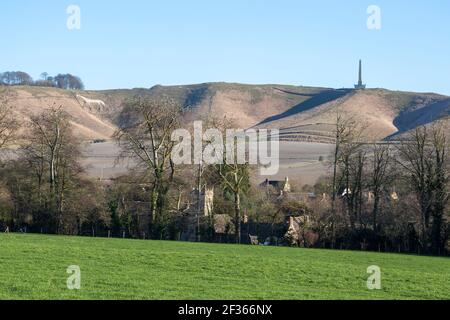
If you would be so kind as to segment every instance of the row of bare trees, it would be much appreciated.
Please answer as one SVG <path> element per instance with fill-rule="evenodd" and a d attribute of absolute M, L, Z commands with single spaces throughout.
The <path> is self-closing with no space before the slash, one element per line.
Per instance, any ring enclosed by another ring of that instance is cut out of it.
<path fill-rule="evenodd" d="M 448 141 L 442 125 L 436 125 L 430 128 L 421 127 L 413 131 L 408 140 L 404 141 L 398 149 L 400 157 L 398 162 L 403 169 L 407 180 L 415 196 L 420 214 L 420 246 L 426 251 L 431 251 L 442 250 L 445 238 L 445 223 L 448 211 L 449 191 L 448 187 L 449 179 L 449 170 Z"/>
<path fill-rule="evenodd" d="M 7 100 L 9 96 L 6 88 L 0 94 L 2 98 L 0 108 L 0 137 L 2 152 L 1 180 L 2 200 L 1 221 L 12 229 L 28 227 L 35 231 L 64 234 L 79 234 L 83 224 L 92 222 L 89 227 L 94 226 L 99 223 L 107 222 L 108 218 L 102 196 L 102 188 L 84 175 L 80 162 L 82 147 L 81 143 L 74 135 L 69 115 L 60 106 L 52 105 L 39 114 L 33 115 L 24 123 L 19 123 L 14 116 L 14 112 Z"/>
<path fill-rule="evenodd" d="M 83 145 L 73 134 L 71 119 L 61 106 L 54 105 L 31 117 L 21 126 L 13 120 L 14 115 L 6 99 L 9 94 L 2 94 L 2 112 L 0 116 L 0 147 L 15 143 L 13 155 L 5 157 L 1 171 L 4 200 L 0 221 L 14 229 L 25 227 L 32 231 L 66 234 L 85 234 L 88 227 L 93 235 L 102 227 L 117 234 L 123 231 L 138 236 L 142 233 L 157 239 L 169 238 L 170 229 L 183 229 L 186 221 L 186 211 L 194 206 L 189 196 L 192 185 L 187 179 L 192 176 L 197 182 L 197 239 L 201 240 L 201 231 L 200 221 L 203 214 L 199 200 L 207 182 L 215 184 L 232 197 L 235 235 L 235 241 L 240 242 L 241 208 L 241 197 L 246 190 L 245 185 L 249 181 L 248 166 L 225 160 L 220 166 L 202 164 L 197 172 L 197 166 L 176 166 L 171 157 L 175 143 L 172 139 L 173 130 L 181 128 L 184 112 L 181 107 L 169 99 L 156 100 L 143 96 L 137 97 L 126 104 L 118 119 L 121 126 L 114 136 L 122 150 L 119 161 L 131 160 L 135 166 L 134 173 L 115 181 L 113 186 L 105 186 L 87 177 L 80 163 Z M 137 203 L 145 208 L 144 217 L 135 215 Z M 148 227 L 141 230 L 136 226 L 148 220 Z M 221 124 L 225 130 L 225 121 L 210 121 L 216 125 Z M 213 222 L 209 220 L 209 228 Z"/>
<path fill-rule="evenodd" d="M 331 207 L 330 212 L 331 246 L 335 248 L 336 244 L 339 216 L 344 218 L 340 222 L 340 227 L 353 232 L 370 231 L 378 241 L 389 230 L 380 217 L 393 216 L 400 202 L 405 205 L 401 210 L 405 220 L 396 219 L 400 222 L 409 226 L 399 226 L 417 234 L 417 247 L 419 251 L 436 253 L 444 251 L 447 235 L 449 171 L 448 142 L 444 126 L 438 123 L 428 127 L 419 127 L 409 133 L 402 136 L 394 142 L 370 142 L 365 139 L 363 127 L 355 120 L 338 114 L 336 124 L 336 140 L 334 156 L 332 160 L 333 174 L 331 180 Z"/>
<path fill-rule="evenodd" d="M 172 134 L 175 130 L 180 128 L 185 111 L 176 103 L 169 99 L 155 100 L 144 97 L 137 97 L 126 104 L 118 120 L 121 125 L 120 129 L 116 132 L 115 137 L 122 149 L 121 158 L 133 158 L 138 166 L 145 174 L 148 179 L 147 183 L 150 187 L 150 232 L 162 238 L 167 222 L 167 215 L 169 211 L 169 203 L 168 194 L 175 186 L 174 181 L 178 171 L 184 172 L 188 170 L 193 171 L 197 185 L 197 239 L 199 240 L 200 227 L 199 223 L 201 214 L 200 200 L 201 194 L 204 190 L 203 176 L 208 174 L 210 182 L 212 176 L 224 192 L 230 192 L 233 198 L 234 211 L 235 240 L 238 244 L 241 240 L 241 196 L 246 190 L 245 185 L 248 181 L 249 169 L 248 164 L 237 164 L 237 157 L 228 157 L 224 156 L 222 165 L 206 165 L 202 159 L 198 165 L 176 167 L 171 157 L 175 143 L 172 139 Z M 225 119 L 205 119 L 204 124 L 225 131 L 231 124 Z M 177 209 L 181 212 L 179 195 Z M 235 159 L 231 162 L 229 158 Z"/>

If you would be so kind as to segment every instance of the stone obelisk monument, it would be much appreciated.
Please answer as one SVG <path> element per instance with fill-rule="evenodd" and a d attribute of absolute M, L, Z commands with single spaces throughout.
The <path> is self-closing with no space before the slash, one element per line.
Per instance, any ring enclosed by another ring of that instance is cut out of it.
<path fill-rule="evenodd" d="M 359 79 L 358 84 L 355 85 L 355 89 L 358 90 L 362 90 L 366 89 L 366 85 L 364 83 L 363 85 L 362 78 L 362 62 L 363 61 L 359 60 Z"/>

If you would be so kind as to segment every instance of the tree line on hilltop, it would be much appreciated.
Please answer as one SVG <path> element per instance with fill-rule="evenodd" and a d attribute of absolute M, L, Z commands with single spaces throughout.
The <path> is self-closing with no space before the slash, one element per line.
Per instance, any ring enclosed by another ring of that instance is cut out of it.
<path fill-rule="evenodd" d="M 84 85 L 81 79 L 75 75 L 69 74 L 58 74 L 55 76 L 51 76 L 45 72 L 41 74 L 41 78 L 35 81 L 30 75 L 25 72 L 19 71 L 7 71 L 0 74 L 0 85 L 11 86 L 29 85 L 30 86 L 53 87 L 64 89 L 73 90 L 84 90 Z"/>

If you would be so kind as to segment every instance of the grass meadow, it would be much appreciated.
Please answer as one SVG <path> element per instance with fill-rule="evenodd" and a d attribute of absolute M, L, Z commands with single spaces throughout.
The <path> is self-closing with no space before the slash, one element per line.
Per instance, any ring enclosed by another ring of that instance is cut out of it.
<path fill-rule="evenodd" d="M 228 299 L 232 300 L 249 299 L 291 300 L 296 299 L 450 299 L 450 258 L 445 258 L 390 254 L 274 247 L 132 240 L 13 234 L 0 234 L 0 299 L 153 299 L 186 300 L 195 299 Z M 368 290 L 366 283 L 369 276 L 366 268 L 374 264 L 381 268 L 381 290 Z M 80 266 L 81 273 L 81 289 L 69 290 L 66 283 L 68 277 L 67 268 L 72 265 Z"/>

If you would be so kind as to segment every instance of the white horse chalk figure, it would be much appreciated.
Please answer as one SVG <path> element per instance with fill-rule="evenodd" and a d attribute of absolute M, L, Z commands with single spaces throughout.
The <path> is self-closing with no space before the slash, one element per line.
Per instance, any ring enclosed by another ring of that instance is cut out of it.
<path fill-rule="evenodd" d="M 88 105 L 88 106 L 92 108 L 93 107 L 98 107 L 102 108 L 106 107 L 106 103 L 101 100 L 95 99 L 91 99 L 84 97 L 80 95 L 77 95 L 77 98 L 81 99 L 84 103 L 84 106 Z"/>

